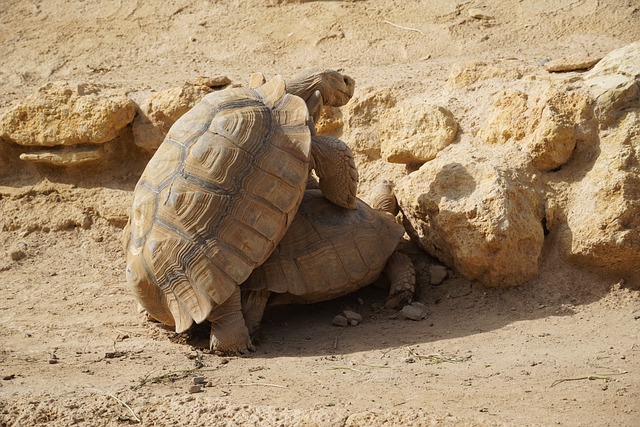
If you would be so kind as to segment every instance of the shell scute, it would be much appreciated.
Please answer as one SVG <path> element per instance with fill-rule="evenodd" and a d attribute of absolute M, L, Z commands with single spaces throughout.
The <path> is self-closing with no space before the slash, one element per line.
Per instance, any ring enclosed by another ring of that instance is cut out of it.
<path fill-rule="evenodd" d="M 220 192 L 232 193 L 237 192 L 241 185 L 241 177 L 230 171 L 245 170 L 251 167 L 252 156 L 245 151 L 237 147 L 225 138 L 215 134 L 205 134 L 190 148 L 190 155 L 185 159 L 183 174 L 200 181 L 202 186 L 208 187 L 212 190 Z"/>

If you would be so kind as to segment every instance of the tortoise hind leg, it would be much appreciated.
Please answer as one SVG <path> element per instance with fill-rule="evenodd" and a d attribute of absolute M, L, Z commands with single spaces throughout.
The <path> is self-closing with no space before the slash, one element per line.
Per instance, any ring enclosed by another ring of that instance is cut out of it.
<path fill-rule="evenodd" d="M 256 349 L 253 346 L 242 314 L 241 305 L 241 293 L 238 286 L 233 294 L 222 304 L 214 306 L 207 319 L 211 322 L 210 345 L 211 352 L 222 354 L 243 354 Z"/>
<path fill-rule="evenodd" d="M 259 329 L 263 314 L 269 299 L 271 292 L 265 288 L 261 290 L 248 290 L 242 292 L 242 310 L 245 321 L 245 323 L 250 334 L 254 334 Z"/>
<path fill-rule="evenodd" d="M 384 272 L 387 276 L 391 284 L 388 297 L 385 303 L 385 308 L 396 308 L 405 303 L 411 303 L 414 294 L 416 278 L 414 265 L 409 257 L 405 254 L 395 251 L 388 260 L 384 269 Z"/>

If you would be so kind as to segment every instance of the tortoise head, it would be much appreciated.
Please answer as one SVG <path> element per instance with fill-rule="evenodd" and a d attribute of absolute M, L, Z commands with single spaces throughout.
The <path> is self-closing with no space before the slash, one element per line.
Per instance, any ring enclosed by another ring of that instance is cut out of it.
<path fill-rule="evenodd" d="M 337 71 L 329 69 L 314 68 L 305 69 L 287 82 L 287 92 L 299 96 L 307 101 L 312 94 L 316 91 L 320 91 L 323 101 L 323 105 L 337 107 L 343 106 L 350 100 L 353 95 L 355 87 L 355 82 L 352 78 Z"/>

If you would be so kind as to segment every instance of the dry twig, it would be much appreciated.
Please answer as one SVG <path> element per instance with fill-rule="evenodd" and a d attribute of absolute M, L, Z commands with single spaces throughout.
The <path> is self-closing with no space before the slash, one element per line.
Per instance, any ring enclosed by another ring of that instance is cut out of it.
<path fill-rule="evenodd" d="M 612 373 L 605 375 L 591 375 L 579 377 L 571 378 L 564 378 L 556 380 L 552 383 L 550 387 L 553 387 L 561 383 L 570 381 L 591 380 L 602 380 L 609 381 L 613 380 L 612 375 L 620 375 L 628 373 L 628 371 L 621 370 L 616 373 Z"/>
<path fill-rule="evenodd" d="M 418 32 L 419 33 L 423 35 L 427 35 L 424 32 L 418 29 L 409 27 L 402 26 L 391 22 L 387 20 L 382 21 L 385 23 L 401 29 Z"/>

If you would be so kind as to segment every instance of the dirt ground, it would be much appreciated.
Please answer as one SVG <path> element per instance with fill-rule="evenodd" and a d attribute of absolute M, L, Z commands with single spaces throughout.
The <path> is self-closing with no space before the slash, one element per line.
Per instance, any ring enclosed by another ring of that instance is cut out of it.
<path fill-rule="evenodd" d="M 573 267 L 559 259 L 550 236 L 545 247 L 540 276 L 526 285 L 506 290 L 485 289 L 454 274 L 439 286 L 431 286 L 423 273 L 419 275 L 417 299 L 429 307 L 429 317 L 416 323 L 383 308 L 384 291 L 373 287 L 335 301 L 315 305 L 280 308 L 267 313 L 255 352 L 245 357 L 220 357 L 207 353 L 207 328 L 180 335 L 141 318 L 124 282 L 124 259 L 120 239 L 135 184 L 147 159 L 142 153 L 120 149 L 117 142 L 104 165 L 79 170 L 16 165 L 0 172 L 0 416 L 0 426 L 239 425 L 372 426 L 497 425 L 640 426 L 640 283 L 636 280 Z M 389 86 L 400 96 L 440 91 L 454 64 L 473 60 L 508 61 L 533 71 L 542 61 L 580 52 L 599 55 L 640 39 L 640 4 L 635 0 L 360 1 L 162 1 L 4 0 L 0 9 L 0 113 L 50 80 L 92 81 L 125 91 L 163 90 L 200 75 L 227 75 L 235 82 L 245 82 L 253 70 L 290 75 L 311 64 L 339 68 L 356 79 L 357 88 Z M 333 316 L 348 308 L 363 314 L 362 324 L 341 329 L 331 324 Z M 188 393 L 193 376 L 204 376 L 206 386 L 203 393 Z M 479 7 L 494 16 L 492 20 L 470 18 L 469 9 Z"/>

